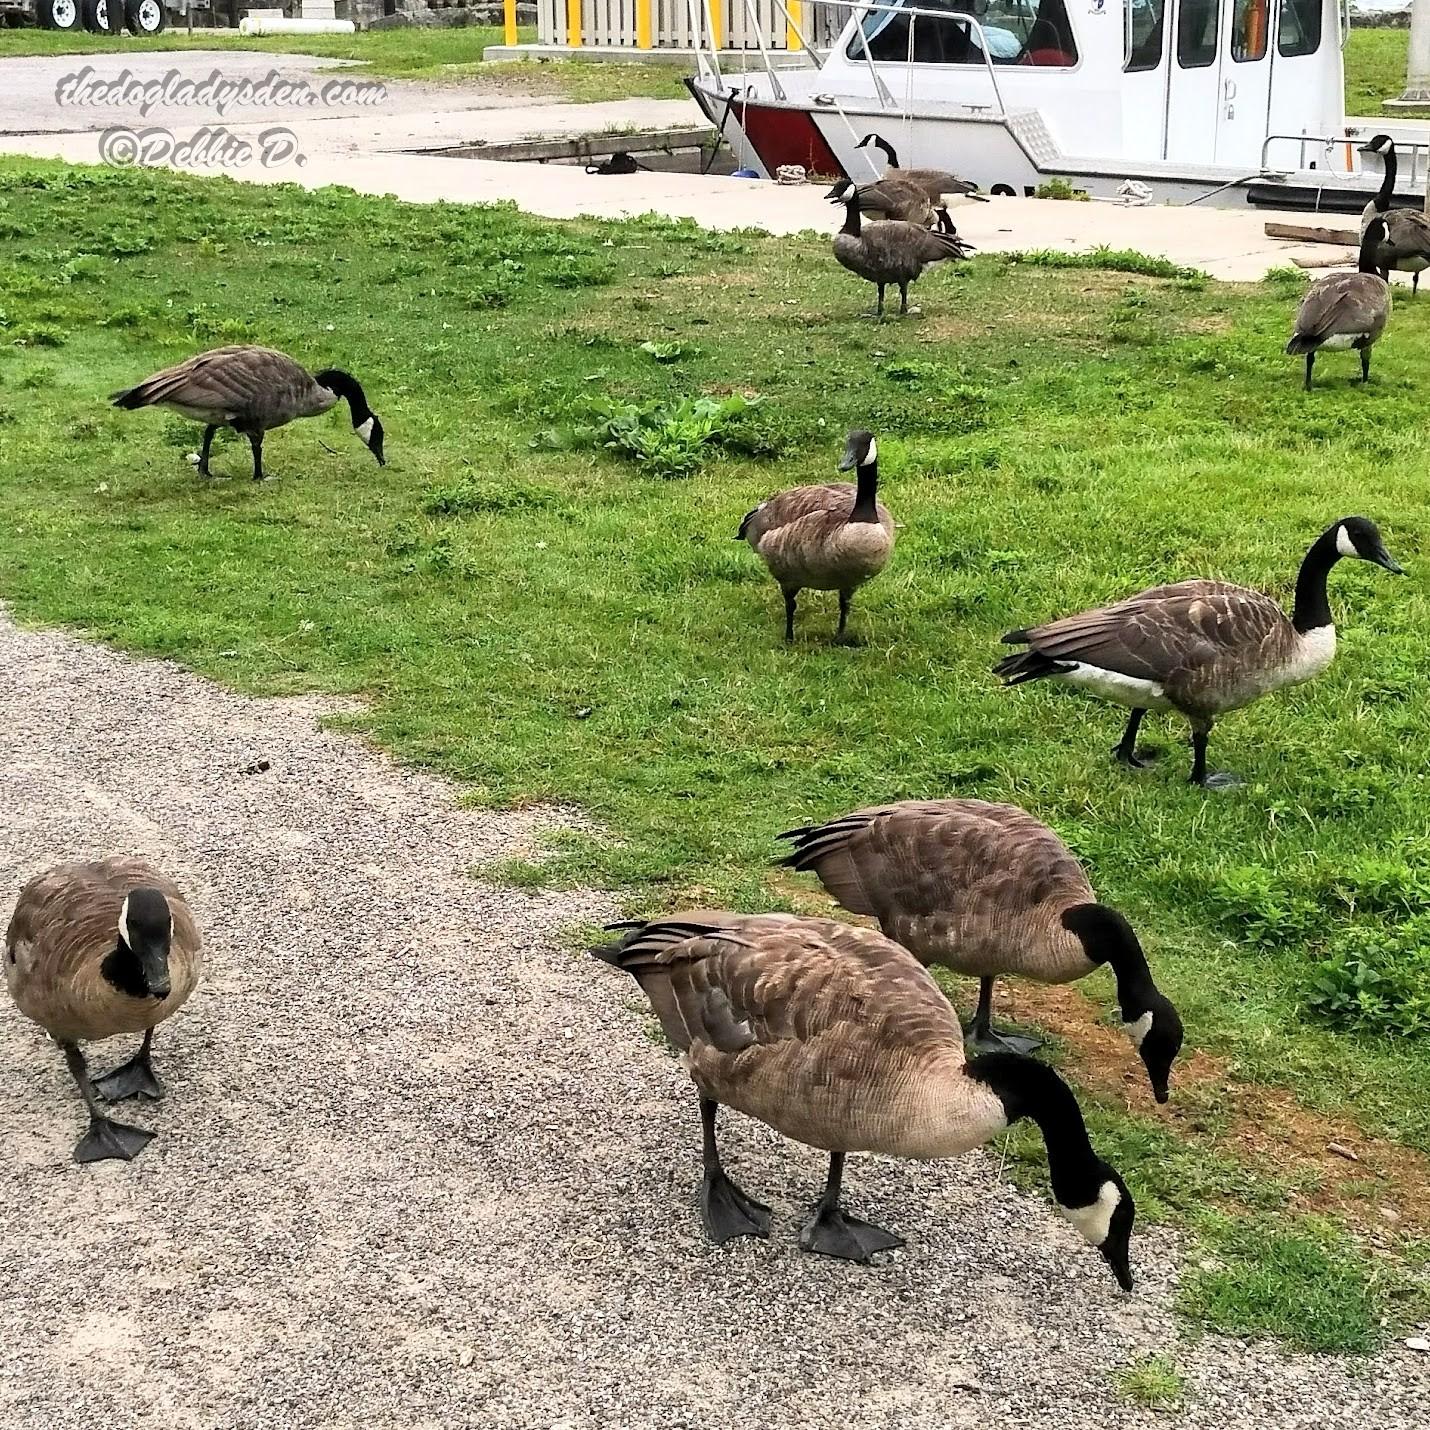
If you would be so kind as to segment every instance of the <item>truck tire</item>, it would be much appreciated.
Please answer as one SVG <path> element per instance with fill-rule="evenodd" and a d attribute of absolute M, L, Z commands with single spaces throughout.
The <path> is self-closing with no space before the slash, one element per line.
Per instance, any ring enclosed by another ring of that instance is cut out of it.
<path fill-rule="evenodd" d="M 136 36 L 152 36 L 162 32 L 166 24 L 166 11 L 162 0 L 125 0 L 125 24 L 129 31 Z"/>
<path fill-rule="evenodd" d="M 84 29 L 92 33 L 108 33 L 108 19 L 107 10 L 108 0 L 80 0 L 80 9 Z"/>
<path fill-rule="evenodd" d="M 72 32 L 81 28 L 82 21 L 80 0 L 37 0 L 36 14 L 39 25 L 47 29 Z"/>

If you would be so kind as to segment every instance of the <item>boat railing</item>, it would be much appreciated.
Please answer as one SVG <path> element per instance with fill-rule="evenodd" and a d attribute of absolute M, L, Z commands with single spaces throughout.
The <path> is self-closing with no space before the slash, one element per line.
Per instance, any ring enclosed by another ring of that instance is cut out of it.
<path fill-rule="evenodd" d="M 821 68 L 837 40 L 845 33 L 850 11 L 857 19 L 851 38 L 858 37 L 861 62 L 869 72 L 880 108 L 907 114 L 912 112 L 912 88 L 919 21 L 956 22 L 977 42 L 992 93 L 993 105 L 969 108 L 994 108 L 1000 118 L 1007 113 L 984 27 L 975 16 L 943 8 L 936 9 L 880 0 L 773 0 L 773 5 L 785 22 L 786 47 L 778 50 L 768 42 L 754 0 L 730 0 L 742 4 L 774 97 L 783 101 L 788 95 L 779 75 L 796 66 Z M 891 62 L 902 64 L 905 72 L 904 97 L 901 104 L 871 49 L 864 21 L 871 13 L 904 16 L 909 20 L 907 59 Z M 711 19 L 710 0 L 687 0 L 691 10 L 691 31 L 700 36 L 696 64 L 703 74 L 727 88 L 721 69 L 718 30 Z M 838 25 L 830 24 L 825 12 L 847 12 Z M 831 41 L 823 48 L 810 37 L 822 31 Z M 807 11 L 813 12 L 808 31 L 803 22 Z M 757 0 L 763 10 L 772 0 Z M 731 76 L 731 92 L 739 86 Z M 704 15 L 697 14 L 697 4 L 703 7 Z"/>
<path fill-rule="evenodd" d="M 1355 161 L 1358 141 L 1343 134 L 1328 136 L 1271 133 L 1267 135 L 1261 149 L 1261 169 L 1263 173 L 1283 173 L 1315 167 L 1333 174 L 1353 175 L 1360 172 Z M 1410 188 L 1418 191 L 1424 184 L 1430 157 L 1430 141 L 1396 141 L 1396 154 L 1403 161 L 1408 158 L 1408 174 L 1404 175 Z M 1277 157 L 1288 153 L 1294 145 L 1296 159 L 1295 165 L 1271 163 L 1274 145 Z"/>

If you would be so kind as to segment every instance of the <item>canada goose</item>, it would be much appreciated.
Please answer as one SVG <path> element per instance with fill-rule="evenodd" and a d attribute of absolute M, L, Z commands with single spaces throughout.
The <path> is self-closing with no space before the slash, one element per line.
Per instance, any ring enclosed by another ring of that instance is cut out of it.
<path fill-rule="evenodd" d="M 901 298 L 900 315 L 908 314 L 908 285 L 919 278 L 927 266 L 952 258 L 966 258 L 972 250 L 951 227 L 947 232 L 934 232 L 910 223 L 893 220 L 876 222 L 861 227 L 860 203 L 857 193 L 845 200 L 846 222 L 834 239 L 833 251 L 841 265 L 877 286 L 878 298 L 875 317 L 883 318 L 885 289 L 890 283 L 898 286 Z"/>
<path fill-rule="evenodd" d="M 1383 154 L 1384 174 L 1380 189 L 1364 209 L 1360 225 L 1362 237 L 1370 223 L 1378 216 L 1386 226 L 1386 234 L 1376 253 L 1376 263 L 1382 277 L 1387 278 L 1392 270 L 1412 273 L 1412 295 L 1417 295 L 1420 272 L 1430 266 L 1430 221 L 1423 212 L 1405 207 L 1391 208 L 1398 167 L 1395 144 L 1388 135 L 1379 134 L 1361 149 L 1363 153 L 1375 152 Z"/>
<path fill-rule="evenodd" d="M 844 643 L 852 592 L 884 569 L 896 539 L 891 514 L 876 498 L 878 480 L 876 439 L 870 432 L 858 428 L 849 433 L 839 470 L 856 469 L 856 484 L 836 483 L 792 488 L 772 496 L 744 516 L 735 539 L 747 541 L 764 562 L 783 591 L 785 610 L 785 640 L 793 642 L 797 595 L 804 588 L 839 591 L 839 620 L 834 640 Z"/>
<path fill-rule="evenodd" d="M 929 975 L 907 951 L 873 930 L 793 915 L 696 912 L 611 927 L 631 930 L 617 943 L 591 952 L 636 979 L 671 1042 L 678 1047 L 699 1094 L 704 1147 L 701 1207 L 707 1236 L 717 1244 L 740 1235 L 768 1236 L 771 1210 L 736 1187 L 722 1169 L 715 1136 L 716 1110 L 723 1103 L 756 1118 L 788 1137 L 831 1153 L 826 1188 L 799 1238 L 802 1249 L 857 1261 L 903 1243 L 899 1236 L 841 1211 L 840 1193 L 845 1156 L 858 1150 L 918 1159 L 952 1157 L 975 1148 L 1023 1117 L 1031 1117 L 1044 1135 L 1054 1196 L 1062 1213 L 1104 1257 L 1122 1288 L 1132 1289 L 1129 1253 L 1135 1203 L 1118 1173 L 1093 1152 L 1076 1099 L 1057 1073 L 1035 1060 L 1016 1054 L 988 1054 L 966 1062 L 958 1018 Z"/>
<path fill-rule="evenodd" d="M 981 979 L 979 1006 L 968 1030 L 970 1047 L 980 1051 L 1032 1052 L 1039 1042 L 997 1033 L 990 1025 L 993 986 L 998 975 L 1019 975 L 1047 983 L 1070 983 L 1106 963 L 1114 973 L 1123 1027 L 1145 1064 L 1157 1102 L 1167 1102 L 1170 1070 L 1183 1042 L 1183 1026 L 1172 1004 L 1157 990 L 1136 934 L 1124 916 L 1099 902 L 1079 861 L 1052 830 L 1019 807 L 967 799 L 904 802 L 858 810 L 825 823 L 790 830 L 778 837 L 794 842 L 784 866 L 815 873 L 831 896 L 851 912 L 876 917 L 884 934 L 921 960 Z"/>
<path fill-rule="evenodd" d="M 1310 546 L 1298 573 L 1293 611 L 1289 619 L 1275 600 L 1257 591 L 1218 581 L 1194 580 L 1148 589 L 1121 602 L 1004 635 L 1004 643 L 1029 645 L 1029 650 L 1005 657 L 994 669 L 1011 686 L 1046 677 L 1056 678 L 1132 709 L 1128 725 L 1113 755 L 1134 768 L 1145 763 L 1135 750 L 1136 734 L 1147 710 L 1178 711 L 1191 723 L 1194 754 L 1192 781 L 1208 789 L 1239 784 L 1235 776 L 1206 773 L 1206 741 L 1215 719 L 1279 688 L 1312 679 L 1331 663 L 1337 643 L 1327 595 L 1327 573 L 1343 556 L 1367 560 L 1399 575 L 1403 569 L 1391 558 L 1373 521 L 1353 515 L 1333 524 Z"/>
<path fill-rule="evenodd" d="M 292 358 L 277 350 L 240 344 L 204 352 L 149 377 L 136 386 L 113 395 L 114 406 L 130 410 L 157 405 L 166 406 L 191 419 L 206 424 L 197 469 L 200 476 L 210 477 L 209 452 L 217 428 L 227 425 L 248 437 L 253 451 L 253 480 L 262 480 L 262 444 L 265 433 L 297 419 L 320 415 L 345 398 L 349 403 L 353 427 L 381 465 L 385 465 L 382 424 L 369 406 L 361 386 L 348 372 L 328 368 L 312 376 Z"/>
<path fill-rule="evenodd" d="M 95 1092 L 112 1102 L 131 1097 L 159 1100 L 164 1091 L 149 1062 L 153 1028 L 180 1008 L 196 986 L 201 969 L 200 938 L 190 910 L 176 886 L 145 861 L 116 856 L 92 863 L 62 864 L 31 880 L 22 890 L 8 928 L 5 965 L 7 988 L 21 1012 L 44 1028 L 60 1046 L 91 1117 L 88 1131 L 73 1150 L 75 1162 L 133 1158 L 155 1134 L 108 1118 L 101 1111 Z M 139 1032 L 145 1036 L 136 1055 L 92 1084 L 79 1043 Z"/>
<path fill-rule="evenodd" d="M 1314 360 L 1319 349 L 1357 349 L 1360 354 L 1362 381 L 1368 381 L 1370 370 L 1370 349 L 1382 334 L 1391 312 L 1391 296 L 1388 283 L 1378 275 L 1376 255 L 1385 233 L 1385 223 L 1376 217 L 1363 230 L 1358 272 L 1329 274 L 1315 281 L 1303 297 L 1297 312 L 1293 334 L 1284 351 L 1290 355 L 1306 355 L 1304 390 L 1311 390 Z"/>
<path fill-rule="evenodd" d="M 849 179 L 841 179 L 834 184 L 825 196 L 830 202 L 844 204 L 851 195 L 857 196 L 861 213 L 876 219 L 899 220 L 926 229 L 933 227 L 936 219 L 941 230 L 945 232 L 953 231 L 945 206 L 941 205 L 936 210 L 922 189 L 903 181 L 888 180 L 855 186 Z"/>
<path fill-rule="evenodd" d="M 947 171 L 926 168 L 904 169 L 900 167 L 896 153 L 892 145 L 876 133 L 868 133 L 856 144 L 856 148 L 875 147 L 882 151 L 887 161 L 883 179 L 895 179 L 914 184 L 925 192 L 936 207 L 942 205 L 948 195 L 966 196 L 980 202 L 988 202 L 988 198 L 977 191 L 977 186 Z"/>

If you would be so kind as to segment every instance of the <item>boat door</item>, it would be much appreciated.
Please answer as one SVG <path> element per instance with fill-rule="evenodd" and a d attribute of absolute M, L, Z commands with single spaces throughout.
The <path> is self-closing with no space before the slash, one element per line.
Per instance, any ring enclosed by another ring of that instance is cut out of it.
<path fill-rule="evenodd" d="M 1216 155 L 1216 132 L 1222 110 L 1220 72 L 1222 10 L 1235 4 L 1237 0 L 1168 0 L 1167 15 L 1172 27 L 1173 42 L 1170 48 L 1164 150 L 1164 158 L 1202 164 L 1214 164 Z"/>
<path fill-rule="evenodd" d="M 1270 110 L 1273 51 L 1271 40 L 1271 0 L 1222 0 L 1225 17 L 1221 45 L 1219 107 L 1215 144 L 1215 161 L 1220 164 L 1245 164 L 1249 170 L 1258 168 Z"/>

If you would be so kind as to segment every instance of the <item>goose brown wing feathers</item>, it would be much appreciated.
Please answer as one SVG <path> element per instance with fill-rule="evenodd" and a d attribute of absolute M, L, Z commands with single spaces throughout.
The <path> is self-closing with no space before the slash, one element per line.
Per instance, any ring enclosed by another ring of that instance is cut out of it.
<path fill-rule="evenodd" d="M 1430 259 L 1430 219 L 1418 211 L 1403 208 L 1390 210 L 1382 216 L 1386 226 L 1386 239 L 1378 248 L 1378 260 L 1385 266 L 1394 267 L 1400 262 L 1409 258 Z"/>
<path fill-rule="evenodd" d="M 1335 336 L 1369 334 L 1374 339 L 1384 327 L 1389 313 L 1390 299 L 1388 285 L 1374 274 L 1355 272 L 1329 275 L 1317 281 L 1305 295 L 1298 310 L 1288 352 L 1304 352 Z"/>
<path fill-rule="evenodd" d="M 306 369 L 283 352 L 251 345 L 234 345 L 207 351 L 162 371 L 114 397 L 115 405 L 129 409 L 167 403 L 197 412 L 242 416 L 263 413 L 279 417 L 282 421 L 321 410 L 336 403 L 336 396 L 319 389 Z"/>
<path fill-rule="evenodd" d="M 745 515 L 738 534 L 757 549 L 761 538 L 769 532 L 816 514 L 828 513 L 837 515 L 841 521 L 847 519 L 854 505 L 858 492 L 853 483 L 828 483 L 790 488 L 773 496 Z"/>

